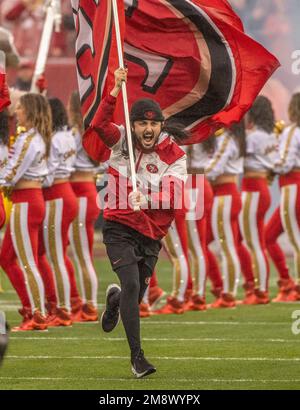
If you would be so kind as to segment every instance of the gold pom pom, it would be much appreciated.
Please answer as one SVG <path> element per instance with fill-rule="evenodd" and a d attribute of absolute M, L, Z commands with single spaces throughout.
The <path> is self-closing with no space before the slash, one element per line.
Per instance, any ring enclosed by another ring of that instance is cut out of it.
<path fill-rule="evenodd" d="M 225 131 L 225 129 L 223 128 L 219 128 L 221 129 L 216 130 L 214 134 L 216 137 L 220 137 Z"/>
<path fill-rule="evenodd" d="M 286 126 L 285 122 L 282 120 L 275 122 L 274 131 L 274 133 L 278 136 L 282 133 Z"/>

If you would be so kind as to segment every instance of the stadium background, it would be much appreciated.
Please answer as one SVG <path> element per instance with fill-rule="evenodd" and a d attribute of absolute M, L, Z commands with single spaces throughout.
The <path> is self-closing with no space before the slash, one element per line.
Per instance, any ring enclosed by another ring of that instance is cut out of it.
<path fill-rule="evenodd" d="M 300 56 L 300 28 L 299 23 L 300 9 L 298 0 L 228 0 L 242 20 L 247 33 L 266 47 L 279 59 L 281 66 L 268 82 L 261 93 L 272 99 L 277 119 L 287 121 L 287 107 L 289 99 L 292 93 L 300 90 L 300 73 L 293 72 L 293 67 L 300 67 L 300 62 L 297 64 L 295 51 L 299 50 L 299 60 Z M 72 14 L 69 0 L 62 0 L 62 9 L 63 13 L 61 33 L 55 34 L 52 40 L 50 52 L 45 73 L 48 85 L 48 95 L 59 97 L 65 104 L 73 89 L 77 87 L 76 68 L 74 55 L 75 45 L 75 32 Z M 22 58 L 22 62 L 30 62 L 34 64 L 38 49 L 40 36 L 43 24 L 42 0 L 27 0 L 28 6 L 21 13 L 18 6 L 23 0 L 0 0 L 0 25 L 8 29 L 14 34 L 16 46 Z M 277 180 L 275 180 L 271 188 L 272 196 L 272 205 L 269 210 L 267 217 L 272 213 L 277 203 L 279 194 Z M 8 78 L 10 85 L 14 85 L 18 74 L 17 69 L 9 69 Z M 280 239 L 290 255 L 290 250 L 284 238 Z M 97 226 L 101 226 L 101 219 Z M 33 11 L 29 8 L 33 5 Z"/>
<path fill-rule="evenodd" d="M 162 369 L 157 379 L 143 381 L 137 386 L 136 382 L 130 379 L 126 366 L 118 366 L 118 360 L 122 361 L 128 354 L 123 342 L 124 334 L 119 328 L 112 340 L 98 337 L 97 325 L 76 325 L 62 336 L 61 329 L 56 329 L 46 336 L 17 335 L 12 338 L 12 346 L 0 377 L 0 389 L 27 388 L 76 388 L 121 388 L 161 389 L 192 388 L 275 388 L 299 388 L 297 353 L 300 339 L 291 333 L 292 314 L 297 305 L 273 306 L 243 307 L 233 311 L 210 311 L 202 314 L 191 312 L 181 317 L 145 319 L 142 326 L 146 349 L 151 347 Z M 300 48 L 299 0 L 230 0 L 231 4 L 242 18 L 246 32 L 264 45 L 277 56 L 282 65 L 266 86 L 262 93 L 270 97 L 274 104 L 277 118 L 286 120 L 286 107 L 291 94 L 300 90 L 300 76 L 292 72 L 293 59 L 292 53 Z M 77 85 L 74 54 L 75 35 L 69 1 L 63 0 L 63 32 L 53 40 L 45 74 L 48 82 L 48 96 L 58 96 L 66 103 L 71 92 Z M 23 62 L 35 62 L 42 25 L 39 0 L 33 0 L 37 7 L 34 13 L 25 11 L 19 15 L 9 15 L 9 9 L 20 0 L 0 0 L 0 25 L 12 31 Z M 104 250 L 97 235 L 97 270 L 100 275 L 100 301 L 104 300 L 104 289 L 112 277 L 108 263 L 104 258 Z M 16 303 L 17 299 L 5 278 L 3 284 L 6 292 L 1 298 L 0 308 L 5 309 L 12 325 L 17 323 Z M 169 291 L 171 286 L 171 267 L 164 256 L 159 264 L 158 272 L 162 287 Z M 277 180 L 272 187 L 273 206 L 269 211 L 269 215 L 278 201 Z M 14 85 L 18 70 L 9 70 L 8 77 L 10 85 Z M 272 271 L 271 296 L 276 296 L 276 273 Z M 283 236 L 281 242 L 287 253 L 291 255 L 291 250 Z M 165 331 L 162 339 L 160 327 L 163 321 Z M 102 371 L 100 378 L 99 367 Z M 29 358 L 37 354 L 36 358 Z M 199 338 L 199 325 L 201 329 Z"/>

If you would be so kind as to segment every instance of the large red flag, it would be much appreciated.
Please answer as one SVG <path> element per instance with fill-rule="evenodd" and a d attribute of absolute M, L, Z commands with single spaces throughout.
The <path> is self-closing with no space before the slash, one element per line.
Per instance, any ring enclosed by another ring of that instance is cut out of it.
<path fill-rule="evenodd" d="M 116 41 L 113 18 L 112 0 L 71 0 L 77 35 L 76 40 L 76 53 L 77 75 L 84 125 L 87 130 L 98 108 L 101 101 L 113 87 L 114 81 L 114 71 L 119 66 Z M 98 161 L 104 161 L 109 158 L 109 152 L 95 132 L 89 133 L 89 143 L 88 154 L 94 159 Z M 125 20 L 123 0 L 117 0 L 117 5 L 119 9 L 120 30 L 122 39 L 124 38 Z"/>
<path fill-rule="evenodd" d="M 130 1 L 131 6 L 126 15 L 125 50 L 129 71 L 128 91 L 130 104 L 137 98 L 152 97 L 160 103 L 166 116 L 184 124 L 192 133 L 192 139 L 188 142 L 198 142 L 208 136 L 216 129 L 223 125 L 227 126 L 241 118 L 249 108 L 268 79 L 279 65 L 277 59 L 258 43 L 244 33 L 242 23 L 226 0 L 148 0 L 146 1 Z"/>
<path fill-rule="evenodd" d="M 226 0 L 124 0 L 125 8 L 125 38 L 124 46 L 125 60 L 129 68 L 128 87 L 129 107 L 137 98 L 152 98 L 159 102 L 166 117 L 180 122 L 193 132 L 189 143 L 198 142 L 206 138 L 216 129 L 222 126 L 227 126 L 239 120 L 249 108 L 268 79 L 279 65 L 277 59 L 258 43 L 244 33 L 242 23 Z M 90 1 L 78 0 L 81 7 L 93 7 L 101 16 L 97 23 L 95 19 L 88 25 L 94 29 L 90 35 L 94 40 L 93 45 L 96 56 L 98 50 L 103 53 L 103 41 L 96 42 L 107 24 L 107 14 L 100 13 L 100 8 L 106 6 L 108 11 L 110 1 Z M 77 61 L 82 63 L 86 71 L 84 78 L 79 70 L 79 82 L 86 81 L 92 68 L 96 64 L 94 71 L 99 71 L 97 59 L 91 57 L 89 63 L 83 60 L 79 51 L 77 38 Z M 93 100 L 92 109 L 85 117 L 85 125 L 88 126 L 99 104 L 99 99 L 93 99 L 96 90 L 100 89 L 94 84 L 90 84 L 90 88 L 85 87 L 84 91 L 93 95 L 88 101 Z M 116 60 L 111 59 L 115 64 L 106 61 L 111 72 L 117 67 Z M 117 112 L 117 122 L 123 122 L 123 112 L 121 108 Z M 82 92 L 84 114 L 86 113 L 87 99 Z M 124 33 L 124 24 L 120 29 Z M 104 96 L 104 91 L 97 96 Z M 122 18 L 122 11 L 120 6 L 120 13 Z"/>

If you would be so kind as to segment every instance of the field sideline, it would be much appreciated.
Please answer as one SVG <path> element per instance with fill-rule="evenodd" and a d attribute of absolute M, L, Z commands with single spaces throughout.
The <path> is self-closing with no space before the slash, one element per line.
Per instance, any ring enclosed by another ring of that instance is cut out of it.
<path fill-rule="evenodd" d="M 59 328 L 51 329 L 47 332 L 31 332 L 11 334 L 11 342 L 5 362 L 0 371 L 0 390 L 15 389 L 105 389 L 109 390 L 144 389 L 166 390 L 187 389 L 300 389 L 300 334 L 297 336 L 292 333 L 292 312 L 300 309 L 300 303 L 249 307 L 243 306 L 229 310 L 211 310 L 204 312 L 189 312 L 183 315 L 155 316 L 142 320 L 143 345 L 146 355 L 157 367 L 157 373 L 144 380 L 135 380 L 131 374 L 129 362 L 129 354 L 124 332 L 121 325 L 112 334 L 105 334 L 100 331 L 99 324 L 76 324 L 71 328 Z M 19 321 L 17 297 L 2 274 L 2 283 L 6 292 L 0 295 L 0 310 L 5 310 L 11 326 L 17 325 Z M 103 304 L 106 285 L 116 280 L 106 259 L 97 259 L 97 267 L 100 277 L 99 302 Z M 169 291 L 171 286 L 171 267 L 168 261 L 162 259 L 158 266 L 158 274 L 161 286 Z M 271 288 L 271 296 L 276 295 L 275 274 L 272 271 Z"/>

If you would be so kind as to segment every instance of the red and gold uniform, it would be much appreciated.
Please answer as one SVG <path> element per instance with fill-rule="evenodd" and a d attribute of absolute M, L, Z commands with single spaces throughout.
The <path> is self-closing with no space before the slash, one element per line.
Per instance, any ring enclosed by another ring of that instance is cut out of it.
<path fill-rule="evenodd" d="M 300 149 L 300 129 L 297 125 L 293 124 L 284 130 L 280 138 L 278 157 L 275 163 L 274 171 L 279 174 L 279 183 L 281 191 L 280 206 L 272 217 L 268 225 L 267 236 L 268 249 L 273 258 L 280 275 L 279 285 L 281 290 L 275 301 L 291 301 L 300 300 L 300 202 L 299 190 L 300 184 L 300 161 L 299 157 Z M 288 272 L 284 255 L 276 241 L 279 235 L 284 232 L 286 233 L 294 252 L 295 277 L 293 281 Z"/>
<path fill-rule="evenodd" d="M 239 277 L 241 270 L 245 278 L 245 288 L 249 290 L 254 288 L 254 281 L 251 258 L 250 254 L 243 244 L 239 226 L 239 216 L 242 206 L 240 193 L 237 185 L 238 177 L 243 171 L 243 158 L 240 154 L 240 149 L 234 138 L 229 132 L 225 131 L 222 135 L 217 138 L 217 146 L 213 157 L 205 169 L 206 175 L 212 184 L 214 195 L 211 217 L 213 236 L 218 246 L 220 252 L 222 263 L 223 288 L 221 296 L 217 301 L 213 303 L 212 307 L 231 307 L 235 306 L 235 299 L 240 278 Z M 247 296 L 245 303 L 249 302 Z"/>
<path fill-rule="evenodd" d="M 72 134 L 69 130 L 65 129 L 55 133 L 52 137 L 50 151 L 47 162 L 48 170 L 48 174 L 44 181 L 43 188 L 43 193 L 46 205 L 46 210 L 43 228 L 43 240 L 45 249 L 41 248 L 40 253 L 41 257 L 45 252 L 55 275 L 55 290 L 57 301 L 57 306 L 65 309 L 70 312 L 74 305 L 81 305 L 80 299 L 76 284 L 74 268 L 72 263 L 67 255 L 67 249 L 69 242 L 68 232 L 71 224 L 76 217 L 78 212 L 78 207 L 77 198 L 72 189 L 69 178 L 74 169 L 74 165 L 76 157 L 76 144 Z"/>
<path fill-rule="evenodd" d="M 247 135 L 246 142 L 246 153 L 244 167 L 245 175 L 242 181 L 242 203 L 241 226 L 244 238 L 252 256 L 255 280 L 256 294 L 261 303 L 269 303 L 268 295 L 269 265 L 266 251 L 265 228 L 265 216 L 271 204 L 271 199 L 268 184 L 268 175 L 273 169 L 275 156 L 278 148 L 278 144 L 275 134 L 256 128 Z"/>
<path fill-rule="evenodd" d="M 0 146 L 0 175 L 1 177 L 1 173 L 4 171 L 6 164 L 7 166 L 8 158 L 8 148 L 5 144 L 1 143 Z M 6 215 L 4 203 L 4 197 L 3 193 L 1 193 L 0 198 L 0 229 L 2 228 L 4 224 L 6 219 Z"/>
<path fill-rule="evenodd" d="M 80 133 L 75 129 L 72 130 L 76 145 L 76 157 L 74 165 L 74 172 L 71 176 L 71 186 L 78 200 L 79 211 L 77 216 L 71 224 L 69 234 L 72 250 L 78 270 L 82 298 L 83 302 L 82 313 L 84 317 L 97 319 L 97 300 L 98 280 L 93 261 L 94 225 L 100 213 L 100 205 L 97 199 L 97 192 L 95 182 L 95 177 L 99 169 L 99 165 L 96 165 L 88 156 L 82 146 L 81 137 Z"/>
<path fill-rule="evenodd" d="M 209 242 L 212 238 L 210 221 L 211 209 L 213 201 L 213 192 L 210 183 L 204 174 L 204 170 L 212 155 L 205 150 L 202 144 L 197 144 L 188 148 L 188 169 L 192 183 L 189 192 L 190 196 L 189 209 L 186 220 L 188 230 L 190 258 L 191 264 L 191 274 L 193 282 L 193 290 L 191 299 L 189 305 L 189 310 L 205 310 L 205 290 L 207 276 L 211 279 L 213 285 L 213 289 L 222 288 L 222 282 L 217 261 L 215 256 L 208 247 Z"/>
<path fill-rule="evenodd" d="M 41 188 L 29 188 L 27 189 L 13 189 L 11 198 L 13 203 L 9 224 L 6 230 L 2 246 L 0 258 L 0 264 L 7 274 L 19 297 L 23 306 L 21 313 L 25 321 L 33 317 L 34 321 L 30 325 L 32 329 L 44 329 L 48 326 L 44 322 L 43 316 L 45 312 L 45 293 L 42 278 L 38 266 L 38 241 L 39 229 L 43 222 L 45 211 L 45 204 Z M 45 157 L 46 149 L 44 141 L 40 134 L 35 129 L 31 129 L 19 135 L 10 150 L 7 164 L 1 173 L 0 185 L 7 187 L 15 187 L 20 179 L 40 182 L 47 174 L 47 166 Z"/>

